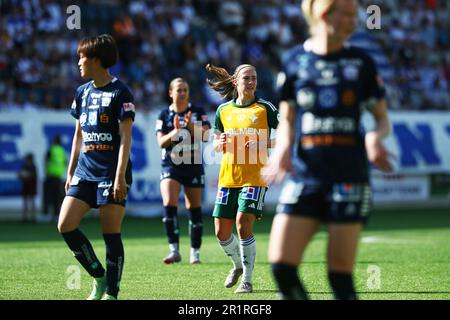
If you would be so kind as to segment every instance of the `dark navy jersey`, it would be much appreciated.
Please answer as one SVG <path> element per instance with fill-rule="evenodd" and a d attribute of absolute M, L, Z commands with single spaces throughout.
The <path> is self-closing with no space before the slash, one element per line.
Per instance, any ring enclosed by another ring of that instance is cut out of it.
<path fill-rule="evenodd" d="M 119 122 L 127 118 L 131 118 L 134 122 L 135 112 L 135 108 L 133 102 L 133 97 L 128 88 L 117 78 L 113 78 L 111 82 L 103 87 L 99 88 L 93 87 L 93 81 L 84 84 L 77 89 L 75 98 L 71 108 L 71 115 L 75 118 L 79 120 L 82 132 L 83 141 L 75 173 L 74 175 L 80 178 L 90 181 L 101 181 L 115 178 L 118 161 L 118 157 L 120 144 Z M 131 162 L 129 160 L 126 171 L 126 179 L 127 183 L 131 184 Z"/>
<path fill-rule="evenodd" d="M 161 162 L 163 171 L 167 170 L 187 176 L 193 176 L 200 175 L 204 173 L 202 154 L 202 136 L 195 137 L 189 133 L 188 129 L 182 129 L 179 138 L 166 148 L 162 148 Z M 201 122 L 202 126 L 206 126 L 210 127 L 210 123 L 205 112 L 202 108 L 194 107 L 189 104 L 188 109 L 184 112 L 175 112 L 174 108 L 172 105 L 160 113 L 156 125 L 156 133 L 161 132 L 164 136 L 174 129 L 174 118 L 177 113 L 180 120 L 180 125 L 184 127 L 184 118 L 189 111 L 192 113 L 191 118 L 191 122 Z M 192 140 L 187 140 L 190 135 Z"/>
<path fill-rule="evenodd" d="M 384 97 L 384 88 L 381 80 L 377 75 L 375 64 L 369 56 L 358 48 L 346 47 L 337 52 L 326 55 L 318 55 L 309 50 L 307 41 L 304 45 L 295 47 L 285 57 L 283 82 L 279 91 L 281 99 L 298 106 L 300 117 L 300 128 L 296 131 L 299 135 L 297 150 L 296 154 L 299 160 L 298 175 L 307 181 L 328 182 L 368 182 L 368 165 L 362 129 L 360 123 L 362 111 L 373 107 L 378 100 Z"/>

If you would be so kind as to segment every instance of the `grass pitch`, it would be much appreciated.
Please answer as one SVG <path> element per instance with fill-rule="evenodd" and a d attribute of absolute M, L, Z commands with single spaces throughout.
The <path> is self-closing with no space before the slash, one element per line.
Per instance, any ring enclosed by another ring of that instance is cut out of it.
<path fill-rule="evenodd" d="M 119 299 L 178 300 L 236 300 L 240 299 L 263 300 L 276 299 L 276 293 L 267 258 L 268 239 L 272 215 L 265 215 L 264 220 L 256 224 L 255 233 L 257 244 L 257 261 L 254 273 L 254 294 L 234 295 L 234 289 L 223 288 L 223 282 L 232 264 L 215 241 L 212 218 L 204 218 L 204 234 L 200 265 L 189 265 L 189 241 L 187 220 L 183 217 L 180 222 L 182 263 L 164 266 L 161 259 L 169 252 L 161 219 L 140 219 L 126 218 L 123 227 L 123 235 L 125 250 L 125 264 Z M 395 300 L 450 299 L 450 212 L 446 210 L 394 210 L 373 212 L 371 220 L 363 232 L 355 272 L 356 287 L 360 299 Z M 91 289 L 91 278 L 81 269 L 57 231 L 55 225 L 22 224 L 18 222 L 0 222 L 0 299 L 62 300 L 67 299 L 86 299 Z M 312 299 L 333 299 L 326 278 L 326 263 L 325 259 L 326 233 L 322 228 L 308 247 L 301 271 L 303 281 Z M 82 221 L 81 229 L 92 242 L 97 255 L 104 265 L 105 250 L 98 219 L 93 218 Z M 77 270 L 81 270 L 78 282 Z"/>

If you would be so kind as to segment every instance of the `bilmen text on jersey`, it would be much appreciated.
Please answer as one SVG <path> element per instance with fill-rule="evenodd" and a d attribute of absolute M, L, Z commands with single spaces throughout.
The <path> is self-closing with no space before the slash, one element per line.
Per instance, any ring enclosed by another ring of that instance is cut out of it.
<path fill-rule="evenodd" d="M 99 88 L 94 87 L 93 82 L 89 82 L 81 86 L 77 90 L 76 97 L 72 105 L 71 111 L 71 115 L 79 120 L 83 141 L 75 175 L 79 177 L 92 181 L 100 181 L 104 179 L 114 179 L 116 171 L 120 144 L 119 122 L 127 118 L 134 120 L 135 112 L 135 108 L 133 102 L 133 97 L 128 88 L 117 78 L 113 78 L 109 84 Z M 126 175 L 127 181 L 131 181 L 131 162 L 129 162 Z"/>
<path fill-rule="evenodd" d="M 215 130 L 219 132 L 224 132 L 228 134 L 228 143 L 225 147 L 221 167 L 219 179 L 219 186 L 224 187 L 267 186 L 261 177 L 260 171 L 262 167 L 267 161 L 267 147 L 270 136 L 270 130 L 276 128 L 278 124 L 278 111 L 272 103 L 257 97 L 254 101 L 243 105 L 237 105 L 235 99 L 220 105 L 216 112 L 215 126 Z M 249 147 L 245 147 L 245 143 L 253 140 L 253 144 Z"/>
<path fill-rule="evenodd" d="M 299 131 L 299 141 L 297 152 L 300 161 L 299 174 L 305 178 L 316 180 L 335 182 L 364 182 L 368 179 L 367 159 L 365 154 L 363 134 L 360 122 L 361 114 L 364 109 L 370 110 L 384 95 L 384 90 L 382 82 L 377 74 L 375 65 L 371 58 L 364 52 L 358 48 L 345 47 L 337 52 L 326 55 L 318 55 L 312 52 L 307 44 L 293 49 L 286 57 L 284 65 L 285 77 L 280 89 L 280 100 L 286 100 L 299 107 L 301 118 Z"/>

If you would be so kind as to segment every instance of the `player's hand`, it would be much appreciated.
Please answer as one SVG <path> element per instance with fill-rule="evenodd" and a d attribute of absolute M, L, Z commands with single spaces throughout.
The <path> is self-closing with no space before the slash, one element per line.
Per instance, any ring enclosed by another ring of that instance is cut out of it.
<path fill-rule="evenodd" d="M 250 140 L 245 142 L 245 148 L 253 151 L 254 150 L 255 150 L 257 145 L 257 141 L 253 140 Z"/>
<path fill-rule="evenodd" d="M 123 201 L 127 196 L 127 187 L 126 183 L 125 176 L 119 176 L 121 177 L 116 177 L 113 188 L 113 195 L 114 201 L 119 202 Z"/>
<path fill-rule="evenodd" d="M 70 175 L 68 175 L 66 179 L 64 189 L 65 187 L 65 193 L 67 194 L 70 188 L 70 184 L 72 179 L 72 176 Z"/>
<path fill-rule="evenodd" d="M 292 172 L 293 170 L 292 162 L 289 148 L 279 149 L 275 148 L 268 161 L 265 167 L 262 167 L 261 174 L 263 178 L 269 185 L 273 184 L 277 184 L 283 181 L 287 173 Z"/>
<path fill-rule="evenodd" d="M 192 132 L 194 128 L 194 125 L 191 121 L 192 113 L 190 110 L 185 116 L 184 122 L 185 120 L 185 126 L 188 130 Z"/>
<path fill-rule="evenodd" d="M 179 116 L 177 115 L 179 114 L 175 114 L 173 122 L 174 128 L 178 130 L 179 129 L 181 129 L 180 120 Z"/>
<path fill-rule="evenodd" d="M 221 133 L 219 137 L 219 141 L 220 145 L 224 146 L 225 145 L 226 145 L 228 140 L 229 134 L 228 134 L 224 132 L 222 133 Z"/>
<path fill-rule="evenodd" d="M 393 172 L 393 166 L 391 162 L 390 158 L 395 158 L 395 156 L 386 149 L 381 142 L 376 132 L 368 132 L 365 137 L 365 143 L 368 159 L 375 167 L 384 172 Z"/>

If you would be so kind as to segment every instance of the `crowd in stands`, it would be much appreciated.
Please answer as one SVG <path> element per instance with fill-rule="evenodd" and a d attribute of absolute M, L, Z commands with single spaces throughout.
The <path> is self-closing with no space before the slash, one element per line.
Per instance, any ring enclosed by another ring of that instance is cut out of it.
<path fill-rule="evenodd" d="M 211 63 L 232 70 L 241 63 L 249 63 L 256 66 L 258 73 L 258 95 L 276 103 L 276 80 L 283 54 L 290 48 L 304 41 L 309 36 L 300 8 L 300 0 L 127 0 L 76 1 L 81 10 L 81 28 L 70 30 L 66 24 L 68 17 L 67 9 L 74 1 L 32 0 L 0 0 L 0 110 L 36 110 L 40 108 L 67 109 L 71 104 L 76 87 L 84 81 L 79 75 L 76 45 L 82 37 L 104 33 L 113 34 L 119 46 L 120 62 L 111 71 L 131 87 L 138 109 L 143 112 L 159 109 L 167 103 L 167 85 L 172 78 L 180 76 L 185 78 L 190 85 L 192 102 L 211 111 L 222 101 L 207 88 L 204 65 Z M 450 18 L 450 2 L 445 0 L 361 0 L 358 32 L 368 35 L 379 46 L 387 64 L 387 72 L 383 75 L 387 88 L 389 108 L 399 110 L 450 110 Z M 366 7 L 377 4 L 381 10 L 381 30 L 369 30 L 366 26 L 367 16 Z"/>

